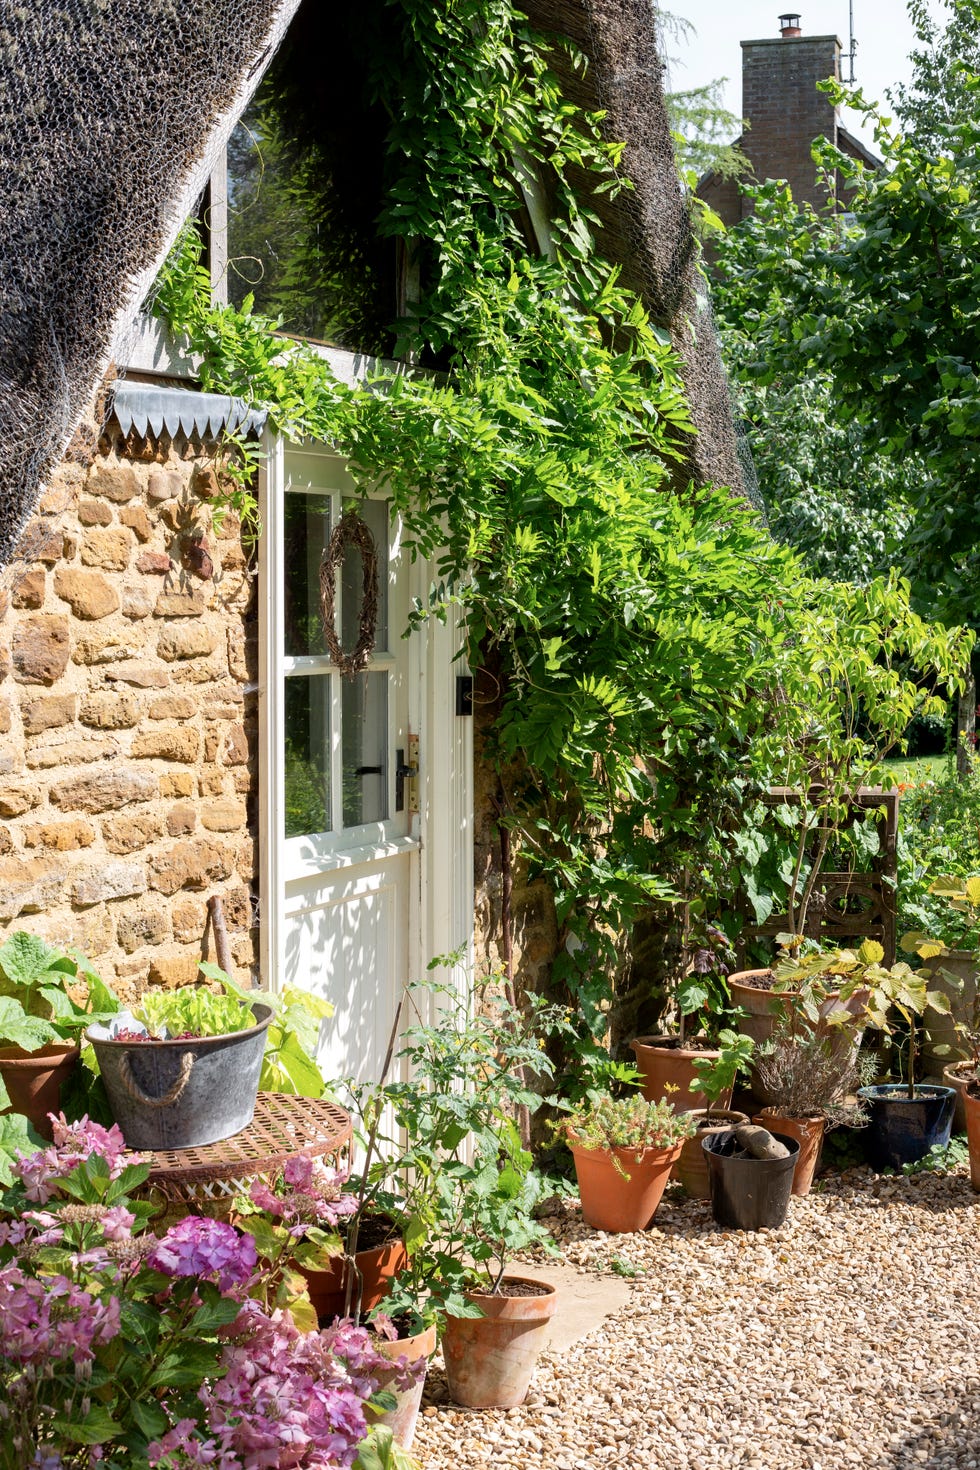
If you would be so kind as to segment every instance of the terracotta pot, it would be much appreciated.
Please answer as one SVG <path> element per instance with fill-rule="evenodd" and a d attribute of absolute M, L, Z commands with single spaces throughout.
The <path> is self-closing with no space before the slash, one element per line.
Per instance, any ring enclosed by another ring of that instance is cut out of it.
<path fill-rule="evenodd" d="M 665 1149 L 648 1149 L 638 1152 L 630 1148 L 589 1149 L 569 1138 L 569 1146 L 574 1159 L 584 1222 L 594 1228 L 613 1233 L 630 1233 L 647 1229 L 651 1223 L 682 1145 L 678 1143 Z"/>
<path fill-rule="evenodd" d="M 698 1131 L 694 1137 L 684 1141 L 677 1161 L 673 1169 L 673 1177 L 681 1183 L 689 1197 L 699 1199 L 710 1199 L 708 1169 L 701 1141 L 707 1133 L 736 1126 L 749 1121 L 748 1115 L 743 1112 L 713 1108 L 709 1120 L 705 1120 L 705 1109 L 691 1110 L 698 1124 Z"/>
<path fill-rule="evenodd" d="M 965 1091 L 963 1098 L 965 1106 L 967 1139 L 969 1148 L 971 1181 L 974 1190 L 980 1193 L 980 1095 Z"/>
<path fill-rule="evenodd" d="M 956 1095 L 954 1105 L 954 1119 L 953 1128 L 955 1132 L 964 1133 L 967 1126 L 964 1096 L 966 1090 L 976 1078 L 976 1070 L 971 1061 L 961 1061 L 946 1067 L 942 1073 L 942 1081 L 944 1085 L 952 1088 Z"/>
<path fill-rule="evenodd" d="M 654 1102 L 667 1098 L 677 1112 L 701 1109 L 707 1105 L 707 1099 L 698 1087 L 694 1063 L 698 1060 L 717 1060 L 720 1054 L 718 1050 L 698 1050 L 680 1046 L 675 1038 L 665 1035 L 640 1037 L 630 1043 L 636 1058 L 636 1065 L 642 1076 L 642 1092 L 645 1099 Z M 720 1107 L 728 1107 L 731 1101 L 731 1088 L 719 1100 Z"/>
<path fill-rule="evenodd" d="M 371 1250 L 354 1252 L 354 1267 L 346 1257 L 332 1257 L 322 1271 L 296 1265 L 306 1279 L 308 1292 L 321 1327 L 330 1325 L 334 1319 L 345 1312 L 348 1274 L 353 1276 L 350 1311 L 353 1315 L 358 1310 L 359 1284 L 357 1272 L 360 1272 L 360 1310 L 363 1315 L 378 1305 L 389 1292 L 393 1278 L 407 1266 L 407 1252 L 403 1241 L 399 1237 Z"/>
<path fill-rule="evenodd" d="M 61 1112 L 60 1092 L 80 1057 L 80 1046 L 63 1043 L 51 1043 L 33 1052 L 27 1052 L 16 1046 L 0 1048 L 0 1071 L 10 1097 L 10 1110 L 25 1115 L 36 1130 L 47 1139 L 52 1139 L 52 1129 L 47 1114 Z"/>
<path fill-rule="evenodd" d="M 927 962 L 922 967 L 930 972 L 928 988 L 944 994 L 950 1003 L 949 1015 L 928 1008 L 923 1017 L 923 1042 L 921 1058 L 921 1071 L 923 1075 L 940 1077 L 945 1069 L 969 1057 L 969 1052 L 956 1028 L 958 1023 L 969 1025 L 976 1005 L 978 975 L 977 956 L 974 951 L 952 950 Z M 961 1130 L 966 1124 L 962 1116 L 955 1126 Z M 956 978 L 951 981 L 945 972 Z"/>
<path fill-rule="evenodd" d="M 738 1021 L 738 1029 L 744 1034 L 751 1036 L 758 1047 L 770 1038 L 777 1020 L 791 1016 L 793 1007 L 799 999 L 799 991 L 770 991 L 752 982 L 772 976 L 772 969 L 758 969 L 729 975 L 728 983 L 733 1005 L 745 1013 Z M 816 1033 L 834 1036 L 835 1045 L 852 1052 L 856 1061 L 864 1028 L 846 1032 L 818 1021 Z M 754 1096 L 764 1105 L 772 1104 L 772 1099 L 753 1068 L 750 1074 L 749 1085 Z M 846 1003 L 847 1009 L 855 1015 L 860 1011 L 868 995 L 868 991 L 862 990 L 854 993 Z M 840 1006 L 839 991 L 829 993 L 822 1007 L 822 1015 Z"/>
<path fill-rule="evenodd" d="M 493 1295 L 471 1292 L 466 1294 L 484 1313 L 480 1318 L 459 1318 L 448 1316 L 442 1345 L 450 1396 L 457 1403 L 470 1408 L 514 1407 L 522 1403 L 527 1395 L 538 1358 L 548 1342 L 550 1320 L 557 1308 L 558 1299 L 555 1287 L 524 1277 L 504 1277 L 504 1286 L 515 1283 L 543 1288 L 540 1294 L 517 1296 Z"/>
<path fill-rule="evenodd" d="M 802 1196 L 809 1194 L 815 1172 L 819 1164 L 826 1126 L 823 1116 L 793 1117 L 781 1113 L 778 1108 L 771 1107 L 754 1116 L 752 1121 L 772 1132 L 793 1138 L 799 1143 L 800 1148 L 794 1172 L 792 1194 Z"/>
<path fill-rule="evenodd" d="M 395 1408 L 384 1412 L 366 1409 L 368 1424 L 381 1423 L 391 1428 L 394 1438 L 406 1451 L 410 1449 L 413 1441 L 425 1380 L 425 1370 L 410 1389 L 399 1391 L 391 1386 L 396 1372 L 394 1368 L 378 1375 L 378 1388 L 394 1391 L 397 1401 Z M 394 1341 L 380 1340 L 376 1345 L 381 1354 L 394 1360 L 405 1357 L 411 1363 L 430 1359 L 436 1348 L 436 1329 L 434 1324 L 421 1333 Z"/>

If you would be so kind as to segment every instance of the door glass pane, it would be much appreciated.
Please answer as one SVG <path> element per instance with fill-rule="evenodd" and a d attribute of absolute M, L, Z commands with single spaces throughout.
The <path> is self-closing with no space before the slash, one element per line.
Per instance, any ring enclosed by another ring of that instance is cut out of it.
<path fill-rule="evenodd" d="M 320 609 L 319 570 L 321 555 L 330 538 L 330 496 L 292 492 L 284 496 L 284 601 L 285 651 L 287 656 L 319 655 L 325 652 Z"/>
<path fill-rule="evenodd" d="M 361 674 L 352 680 L 342 679 L 343 823 L 345 827 L 386 820 L 388 816 L 388 783 L 387 719 L 388 675 L 380 672 Z"/>
<path fill-rule="evenodd" d="M 373 534 L 377 556 L 379 598 L 374 648 L 379 652 L 388 650 L 388 605 L 387 601 L 388 539 L 388 504 L 383 501 L 367 501 L 360 504 L 358 513 Z M 360 634 L 360 620 L 363 601 L 363 566 L 359 549 L 349 546 L 345 550 L 341 579 L 342 593 L 341 640 L 343 648 L 349 652 L 355 648 Z M 344 498 L 344 509 L 357 504 L 353 499 Z"/>
<path fill-rule="evenodd" d="M 306 677 L 293 677 L 285 679 L 285 836 L 290 837 L 330 831 L 330 675 Z"/>

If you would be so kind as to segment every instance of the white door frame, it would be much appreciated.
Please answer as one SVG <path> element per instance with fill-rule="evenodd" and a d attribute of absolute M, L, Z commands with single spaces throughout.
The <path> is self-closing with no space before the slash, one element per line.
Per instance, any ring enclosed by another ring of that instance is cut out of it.
<path fill-rule="evenodd" d="M 411 979 L 422 979 L 432 958 L 459 952 L 461 959 L 434 977 L 467 994 L 472 973 L 474 909 L 473 858 L 473 762 L 472 717 L 456 714 L 456 678 L 467 673 L 457 609 L 451 608 L 445 624 L 433 619 L 419 636 L 421 653 L 410 689 L 410 721 L 420 735 L 419 813 L 413 820 L 411 844 L 419 849 L 410 901 L 409 964 Z M 285 809 L 283 654 L 284 644 L 282 498 L 285 479 L 285 441 L 267 429 L 259 481 L 259 509 L 263 530 L 259 547 L 258 608 L 259 630 L 259 850 L 260 974 L 262 987 L 279 991 L 285 979 L 285 888 L 287 879 L 283 814 Z M 410 599 L 427 600 L 429 585 L 427 564 L 418 562 L 408 568 Z"/>

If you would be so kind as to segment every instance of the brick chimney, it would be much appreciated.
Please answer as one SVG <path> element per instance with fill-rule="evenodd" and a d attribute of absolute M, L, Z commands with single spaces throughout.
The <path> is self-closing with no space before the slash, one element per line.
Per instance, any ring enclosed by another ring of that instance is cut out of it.
<path fill-rule="evenodd" d="M 806 36 L 801 32 L 799 12 L 788 12 L 779 16 L 780 33 L 777 37 L 741 42 L 743 57 L 742 115 L 751 124 L 740 145 L 751 161 L 757 182 L 771 178 L 788 179 L 795 199 L 820 207 L 826 203 L 826 194 L 816 186 L 815 169 L 810 152 L 813 141 L 822 134 L 837 143 L 837 112 L 826 95 L 816 90 L 818 81 L 840 77 L 841 41 L 834 35 Z"/>

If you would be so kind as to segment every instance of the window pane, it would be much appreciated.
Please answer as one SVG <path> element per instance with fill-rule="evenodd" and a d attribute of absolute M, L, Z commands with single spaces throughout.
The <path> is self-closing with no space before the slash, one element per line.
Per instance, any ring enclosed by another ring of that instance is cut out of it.
<path fill-rule="evenodd" d="M 284 595 L 285 655 L 290 656 L 325 654 L 320 607 L 319 570 L 321 555 L 330 538 L 330 496 L 287 491 L 284 500 Z"/>
<path fill-rule="evenodd" d="M 388 790 L 387 707 L 388 675 L 384 673 L 366 673 L 342 682 L 343 821 L 345 827 L 386 820 L 388 816 Z"/>
<path fill-rule="evenodd" d="M 330 676 L 288 677 L 285 684 L 285 836 L 290 837 L 330 831 Z"/>
<path fill-rule="evenodd" d="M 383 501 L 366 501 L 359 506 L 359 515 L 373 534 L 377 556 L 379 598 L 374 649 L 380 652 L 388 650 L 388 503 Z M 341 641 L 345 652 L 351 652 L 357 644 L 360 633 L 360 619 L 363 600 L 363 567 L 360 551 L 348 545 L 345 552 L 341 578 L 342 592 Z M 344 510 L 358 502 L 344 498 Z"/>

